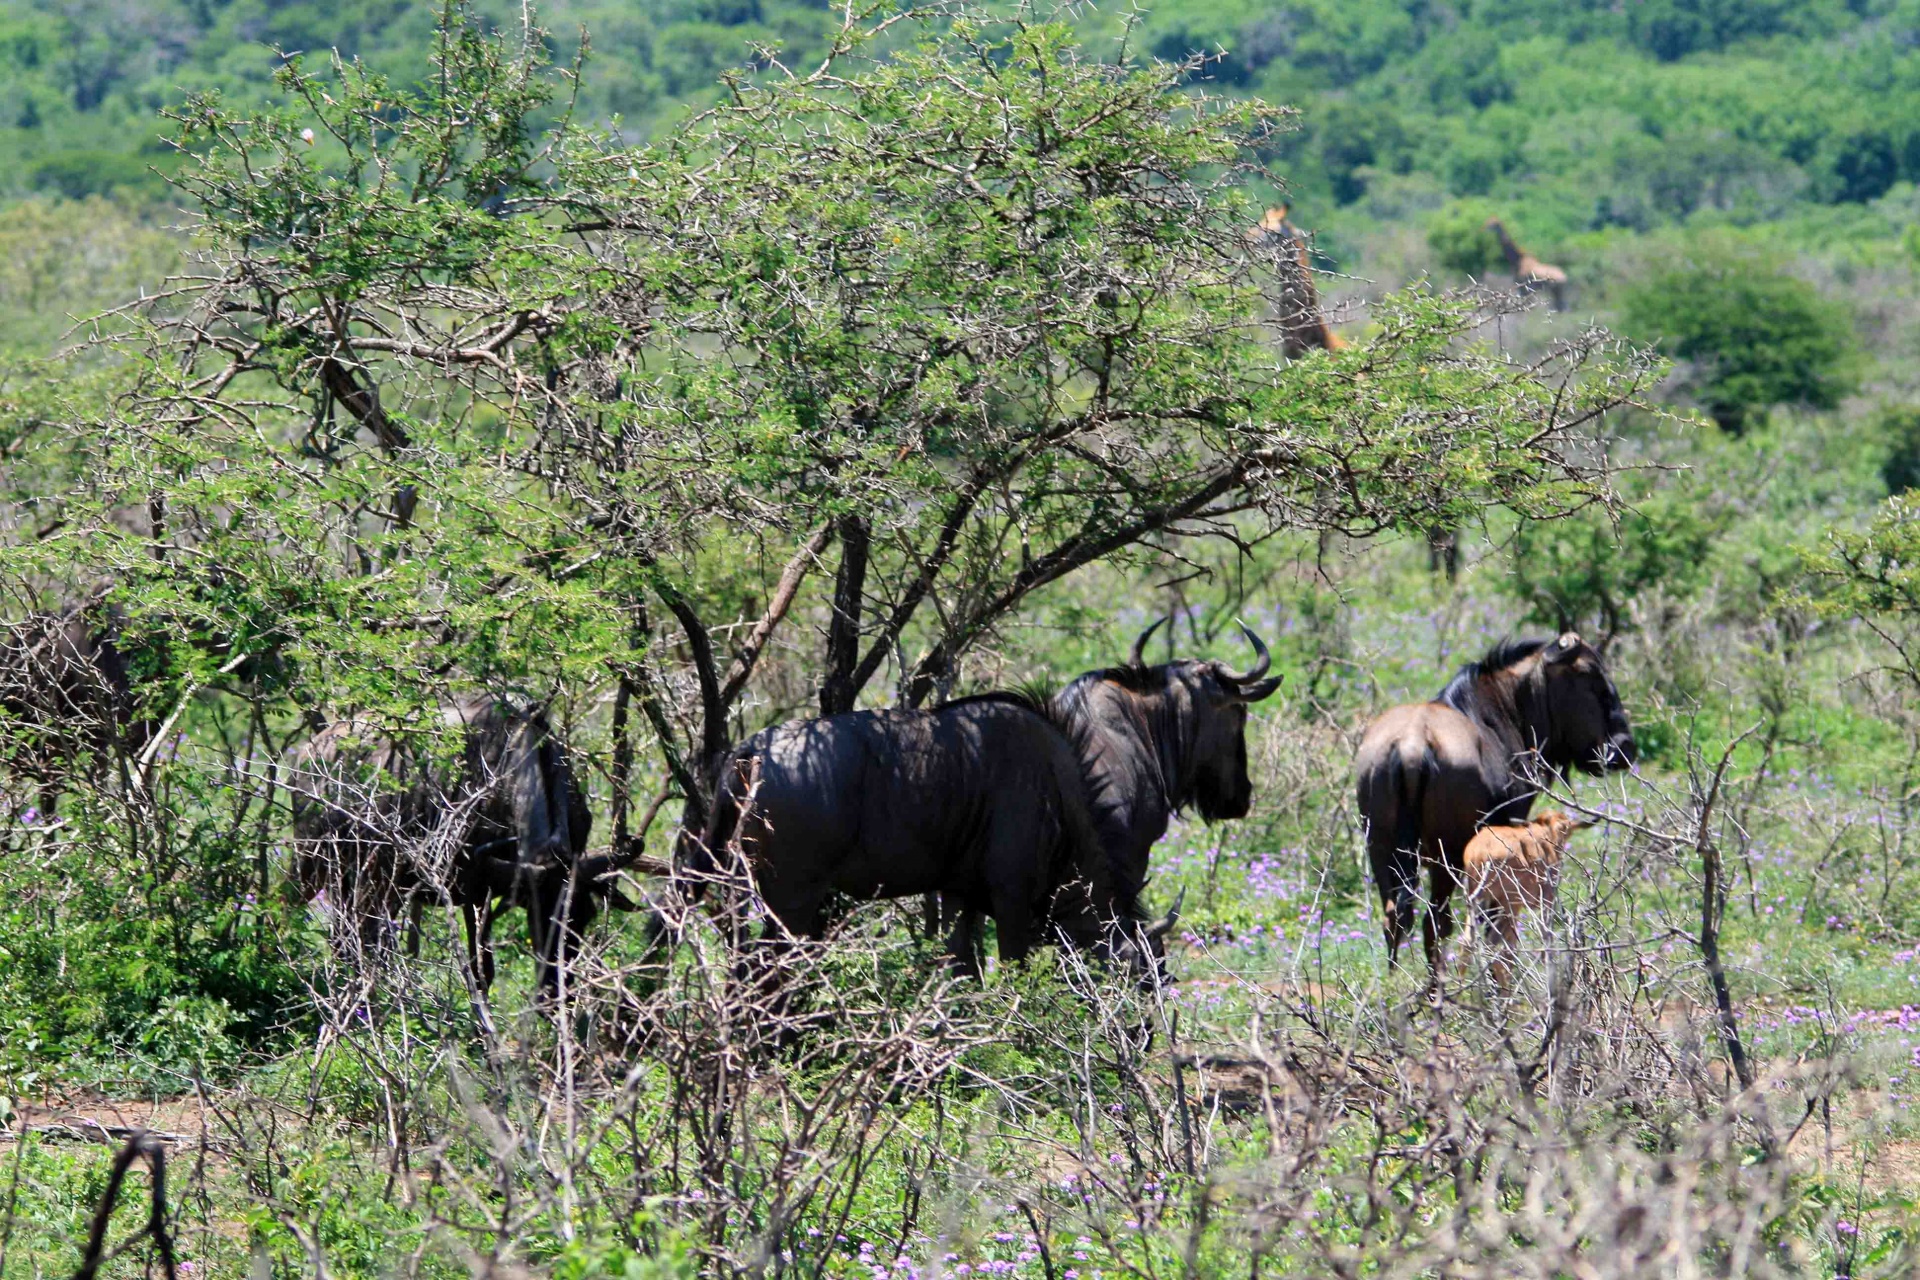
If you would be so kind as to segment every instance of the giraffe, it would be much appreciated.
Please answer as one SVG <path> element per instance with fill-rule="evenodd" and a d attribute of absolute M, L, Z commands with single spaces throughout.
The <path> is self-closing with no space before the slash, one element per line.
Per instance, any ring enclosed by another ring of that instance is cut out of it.
<path fill-rule="evenodd" d="M 1569 278 L 1564 269 L 1541 261 L 1519 248 L 1498 218 L 1487 219 L 1486 228 L 1494 233 L 1500 244 L 1518 291 L 1524 295 L 1544 286 L 1548 292 L 1553 310 L 1564 310 L 1564 290 Z"/>
<path fill-rule="evenodd" d="M 1247 232 L 1248 241 L 1260 247 L 1277 250 L 1274 258 L 1281 287 L 1282 303 L 1280 321 L 1283 349 L 1290 358 L 1298 358 L 1314 348 L 1336 353 L 1349 345 L 1328 325 L 1320 306 L 1312 276 L 1306 236 L 1288 220 L 1290 205 L 1283 204 L 1266 210 L 1258 225 Z"/>

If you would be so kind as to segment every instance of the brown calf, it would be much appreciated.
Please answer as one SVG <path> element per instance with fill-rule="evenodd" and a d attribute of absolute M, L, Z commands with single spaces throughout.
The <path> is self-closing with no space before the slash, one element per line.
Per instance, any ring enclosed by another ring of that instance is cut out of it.
<path fill-rule="evenodd" d="M 1560 864 L 1569 835 L 1594 824 L 1576 821 L 1557 811 L 1549 811 L 1524 824 L 1488 826 L 1475 834 L 1464 851 L 1464 887 L 1483 932 L 1491 938 L 1496 951 L 1490 966 L 1499 988 L 1510 986 L 1511 960 L 1518 942 L 1518 917 L 1521 910 L 1549 908 L 1555 899 Z"/>

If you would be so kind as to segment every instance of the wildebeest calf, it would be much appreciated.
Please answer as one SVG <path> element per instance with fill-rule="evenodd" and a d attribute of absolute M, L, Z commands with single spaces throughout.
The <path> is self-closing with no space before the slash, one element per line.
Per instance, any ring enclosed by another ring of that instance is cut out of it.
<path fill-rule="evenodd" d="M 1549 908 L 1555 899 L 1560 865 L 1569 835 L 1593 824 L 1575 821 L 1559 811 L 1550 811 L 1522 825 L 1494 825 L 1480 830 L 1467 845 L 1464 855 L 1465 888 L 1483 937 L 1495 948 L 1490 965 L 1497 983 L 1503 989 L 1510 985 L 1512 957 L 1518 942 L 1518 914 L 1524 910 Z"/>

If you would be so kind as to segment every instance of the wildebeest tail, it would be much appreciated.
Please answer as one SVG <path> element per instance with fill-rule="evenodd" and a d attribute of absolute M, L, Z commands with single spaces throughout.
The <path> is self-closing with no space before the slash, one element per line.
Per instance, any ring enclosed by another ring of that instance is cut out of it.
<path fill-rule="evenodd" d="M 1363 785 L 1384 791 L 1390 803 L 1384 831 L 1370 828 L 1367 834 L 1371 866 L 1379 895 L 1394 908 L 1403 921 L 1411 917 L 1417 893 L 1425 786 L 1433 764 L 1430 758 L 1422 761 L 1422 767 L 1410 769 L 1403 753 L 1393 750 L 1379 774 L 1363 780 Z M 1383 808 L 1365 793 L 1360 796 L 1362 811 L 1377 814 Z"/>

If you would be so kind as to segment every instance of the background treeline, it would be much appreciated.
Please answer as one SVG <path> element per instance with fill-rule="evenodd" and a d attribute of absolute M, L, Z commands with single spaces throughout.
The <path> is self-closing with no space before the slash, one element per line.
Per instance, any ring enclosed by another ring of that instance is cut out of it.
<path fill-rule="evenodd" d="M 1370 214 L 1438 199 L 1488 197 L 1513 207 L 1542 239 L 1710 220 L 1744 225 L 1796 215 L 1811 227 L 1860 227 L 1867 206 L 1920 173 L 1920 6 L 1907 0 L 1817 3 L 1668 0 L 1460 3 L 1179 1 L 1155 6 L 1131 38 L 1136 51 L 1177 59 L 1198 51 L 1220 56 L 1198 79 L 1304 109 L 1305 128 L 1275 146 L 1273 159 L 1299 198 L 1318 212 L 1367 202 Z M 189 91 L 214 88 L 244 101 L 270 92 L 275 48 L 312 53 L 333 49 L 401 78 L 428 65 L 434 28 L 434 6 L 382 0 L 343 4 L 254 0 L 10 0 L 0 8 L 0 191 L 82 195 L 162 190 L 149 169 L 170 167 L 153 112 Z M 589 29 L 596 65 L 582 92 L 585 110 L 640 135 L 685 102 L 711 99 L 720 72 L 751 66 L 766 47 L 795 63 L 818 57 L 835 22 L 828 6 L 796 0 L 642 0 L 628 5 L 569 0 L 542 9 L 556 59 L 573 57 L 582 25 Z M 1094 48 L 1122 27 L 1119 8 L 1082 16 Z M 503 22 L 518 8 L 492 5 Z"/>

